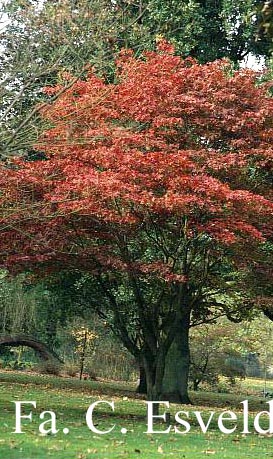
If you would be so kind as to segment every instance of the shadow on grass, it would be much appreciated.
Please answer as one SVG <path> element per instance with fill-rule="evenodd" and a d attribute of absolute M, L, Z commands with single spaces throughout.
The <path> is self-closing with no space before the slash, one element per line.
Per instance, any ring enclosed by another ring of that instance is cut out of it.
<path fill-rule="evenodd" d="M 121 398 L 126 397 L 131 400 L 146 400 L 145 396 L 136 393 L 132 383 L 127 383 L 123 381 L 113 381 L 97 380 L 99 381 L 89 380 L 82 381 L 71 378 L 27 373 L 16 371 L 4 371 L 2 370 L 0 374 L 0 382 L 19 385 L 43 386 L 47 389 L 55 389 L 65 391 L 71 391 L 80 392 L 90 396 L 99 396 L 110 397 L 112 396 Z M 199 392 L 191 392 L 191 398 L 194 406 L 201 406 L 213 408 L 225 408 L 230 409 L 235 408 L 242 411 L 241 401 L 249 399 L 249 409 L 252 411 L 259 411 L 262 409 L 268 409 L 267 399 L 257 396 L 249 395 L 245 393 L 222 393 L 197 391 Z"/>

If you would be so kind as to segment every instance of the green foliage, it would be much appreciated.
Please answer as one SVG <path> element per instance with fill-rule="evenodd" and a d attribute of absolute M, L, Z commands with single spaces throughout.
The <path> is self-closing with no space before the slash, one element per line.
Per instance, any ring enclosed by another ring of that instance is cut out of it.
<path fill-rule="evenodd" d="M 243 321 L 239 323 L 233 323 L 223 318 L 211 325 L 201 325 L 191 330 L 191 364 L 190 379 L 196 390 L 205 384 L 217 390 L 223 390 L 223 385 L 231 384 L 235 384 L 236 377 L 243 378 L 248 374 L 252 375 L 253 370 L 249 361 L 249 356 L 253 356 L 252 361 L 256 363 L 257 371 L 261 377 L 272 377 L 271 372 L 273 361 L 273 327 L 272 322 L 257 311 L 255 319 Z M 224 376 L 229 379 L 224 383 L 221 376 Z"/>
<path fill-rule="evenodd" d="M 194 56 L 202 62 L 212 61 L 224 57 L 230 58 L 233 62 L 238 63 L 249 53 L 265 56 L 269 56 L 269 41 L 266 35 L 257 39 L 258 24 L 256 15 L 258 0 L 221 0 L 188 0 L 181 2 L 174 0 L 163 2 L 159 0 L 142 1 L 143 9 L 146 5 L 147 10 L 142 19 L 141 26 L 145 26 L 149 29 L 151 37 L 160 34 L 173 42 L 181 54 Z"/>
<path fill-rule="evenodd" d="M 27 274 L 20 275 L 12 278 L 4 271 L 0 271 L 0 309 L 1 319 L 0 333 L 5 334 L 22 333 L 33 336 L 50 345 L 51 348 L 57 348 L 59 344 L 57 337 L 57 330 L 59 325 L 63 325 L 75 313 L 77 308 L 80 316 L 82 312 L 78 304 L 73 304 L 72 290 L 69 290 L 66 282 L 63 282 L 62 287 L 58 290 L 52 279 L 49 285 L 43 282 L 37 283 Z M 61 280 L 60 276 L 58 287 Z"/>
<path fill-rule="evenodd" d="M 101 340 L 98 346 L 95 354 L 86 365 L 86 372 L 100 378 L 111 380 L 133 381 L 135 384 L 139 376 L 138 373 L 138 366 L 133 358 L 123 346 L 113 338 L 109 337 L 108 340 Z"/>
<path fill-rule="evenodd" d="M 75 332 L 79 331 L 81 336 L 82 324 L 85 324 L 85 328 L 92 330 L 92 334 L 96 338 L 91 340 L 90 345 L 86 350 L 84 361 L 84 373 L 88 374 L 91 379 L 97 378 L 110 379 L 126 381 L 136 381 L 138 377 L 138 367 L 135 360 L 117 339 L 107 323 L 103 320 L 98 318 L 94 312 L 89 315 L 89 318 L 86 314 L 84 319 L 80 317 L 75 317 L 67 322 L 67 326 L 59 326 L 57 333 L 59 344 L 58 352 L 62 357 L 65 362 L 64 368 L 64 372 L 73 377 L 79 376 L 81 362 L 81 347 L 82 341 L 75 341 Z"/>
<path fill-rule="evenodd" d="M 28 348 L 24 346 L 20 346 L 18 347 L 11 347 L 5 348 L 4 353 L 2 349 L 1 349 L 3 357 L 2 363 L 2 367 L 6 369 L 19 370 L 32 370 L 37 362 L 37 358 L 33 350 Z"/>
<path fill-rule="evenodd" d="M 258 34 L 260 39 L 266 37 L 271 41 L 271 50 L 273 50 L 273 4 L 272 0 L 262 0 L 264 1 L 260 1 L 257 9 L 258 17 L 258 21 L 259 27 Z"/>
<path fill-rule="evenodd" d="M 0 310 L 1 318 L 0 333 L 11 333 L 22 332 L 27 333 L 36 328 L 37 320 L 37 307 L 38 297 L 37 290 L 28 289 L 26 283 L 26 277 L 23 275 L 19 276 L 15 279 L 10 279 L 5 271 L 0 271 Z"/>
<path fill-rule="evenodd" d="M 114 57 L 118 47 L 117 42 L 124 28 L 129 32 L 131 18 L 124 26 L 124 10 L 118 11 L 112 2 L 107 0 L 93 0 L 72 2 L 32 1 L 9 0 L 0 5 L 0 12 L 9 18 L 0 37 L 1 54 L 0 59 L 0 73 L 5 76 L 0 83 L 0 99 L 2 108 L 0 114 L 0 129 L 1 135 L 0 154 L 3 160 L 14 154 L 19 155 L 28 153 L 30 160 L 39 157 L 39 152 L 33 153 L 32 146 L 37 140 L 41 131 L 45 126 L 39 115 L 37 104 L 42 105 L 47 99 L 42 89 L 45 85 L 61 83 L 65 72 L 71 71 L 76 79 L 86 73 L 87 65 L 95 67 L 100 74 L 110 75 Z"/>
<path fill-rule="evenodd" d="M 229 379 L 229 383 L 235 384 L 235 377 L 245 377 L 246 371 L 242 356 L 236 348 L 235 340 L 230 338 L 235 325 L 225 319 L 223 319 L 212 325 L 202 325 L 192 329 L 190 335 L 191 357 L 190 380 L 195 390 L 199 390 L 199 385 L 202 386 L 205 384 L 209 387 L 215 390 L 223 391 L 223 380 L 220 376 L 225 376 Z"/>
<path fill-rule="evenodd" d="M 24 361 L 18 362 L 18 360 L 9 359 L 2 367 L 8 370 L 32 370 L 34 369 L 34 365 L 32 361 Z"/>

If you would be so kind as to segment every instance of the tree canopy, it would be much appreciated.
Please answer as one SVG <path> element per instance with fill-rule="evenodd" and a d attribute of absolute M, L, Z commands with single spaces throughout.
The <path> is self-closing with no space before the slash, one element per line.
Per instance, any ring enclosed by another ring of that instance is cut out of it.
<path fill-rule="evenodd" d="M 247 273 L 251 264 L 256 262 L 260 249 L 272 235 L 272 194 L 268 194 L 267 176 L 272 158 L 273 127 L 272 122 L 273 101 L 268 92 L 270 83 L 257 84 L 257 74 L 249 70 L 234 71 L 226 60 L 202 65 L 190 58 L 185 60 L 175 55 L 173 47 L 163 40 L 159 42 L 157 52 L 146 52 L 143 58 L 136 58 L 131 51 L 124 50 L 117 61 L 115 82 L 110 83 L 95 75 L 91 69 L 85 79 L 76 81 L 52 103 L 41 108 L 41 114 L 51 126 L 40 139 L 36 147 L 45 154 L 45 159 L 32 162 L 18 160 L 1 167 L 1 262 L 12 271 L 29 270 L 42 275 L 63 270 L 85 271 L 92 280 L 93 292 L 99 291 L 113 318 L 117 334 L 146 370 L 149 397 L 156 399 L 166 393 L 170 400 L 187 401 L 188 347 L 188 333 L 190 325 L 225 313 L 234 318 L 247 313 L 253 303 L 243 291 L 239 293 L 237 279 Z M 168 375 L 168 357 L 174 352 L 179 353 L 179 365 L 173 370 L 177 377 Z M 47 94 L 53 95 L 61 90 L 62 84 L 46 89 Z M 64 82 L 71 81 L 72 75 L 63 74 Z"/>

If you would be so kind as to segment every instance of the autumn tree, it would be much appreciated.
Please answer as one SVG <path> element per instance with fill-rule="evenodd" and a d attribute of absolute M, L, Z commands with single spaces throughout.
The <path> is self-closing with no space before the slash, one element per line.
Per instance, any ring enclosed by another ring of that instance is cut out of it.
<path fill-rule="evenodd" d="M 238 282 L 247 272 L 249 264 L 272 234 L 270 223 L 273 207 L 265 176 L 270 166 L 273 135 L 272 115 L 273 101 L 268 94 L 269 83 L 257 85 L 257 74 L 251 70 L 232 71 L 228 62 L 222 61 L 201 65 L 191 59 L 184 60 L 174 54 L 173 47 L 164 41 L 159 43 L 157 52 L 147 52 L 142 60 L 128 51 L 122 52 L 116 65 L 116 82 L 109 83 L 90 72 L 85 80 L 77 81 L 52 104 L 42 108 L 42 114 L 51 125 L 37 144 L 37 149 L 44 152 L 47 159 L 33 162 L 15 160 L 12 164 L 1 168 L 1 262 L 12 271 L 28 270 L 40 275 L 72 270 L 84 272 L 90 284 L 90 303 L 111 322 L 116 334 L 146 370 L 148 397 L 155 400 L 162 398 L 178 402 L 188 402 L 187 387 L 189 364 L 189 327 L 224 314 L 237 321 L 252 308 L 253 303 Z M 54 94 L 61 89 L 60 85 L 46 89 L 47 93 Z"/>

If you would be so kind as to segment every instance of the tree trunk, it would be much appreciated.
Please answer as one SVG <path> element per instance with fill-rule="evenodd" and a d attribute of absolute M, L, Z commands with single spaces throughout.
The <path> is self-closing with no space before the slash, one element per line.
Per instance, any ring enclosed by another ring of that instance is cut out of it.
<path fill-rule="evenodd" d="M 157 395 L 154 393 L 155 385 L 155 372 L 154 363 L 152 359 L 148 356 L 148 358 L 147 355 L 144 358 L 143 365 L 145 372 L 146 381 L 147 387 L 147 400 L 157 400 L 157 398 L 153 398 Z"/>
<path fill-rule="evenodd" d="M 156 369 L 154 363 L 149 359 L 145 358 L 144 361 L 144 366 L 146 378 L 147 390 L 147 400 L 150 401 L 159 401 L 160 399 L 160 392 L 158 392 L 158 390 L 156 382 Z M 153 416 L 157 416 L 159 413 L 159 404 L 155 403 L 154 405 L 153 403 Z"/>
<path fill-rule="evenodd" d="M 156 365 L 154 360 L 145 358 L 144 366 L 147 385 L 147 399 L 155 401 L 159 400 L 182 404 L 190 404 L 191 402 L 188 395 L 188 381 L 190 361 L 189 338 L 189 320 L 184 318 L 176 334 L 173 342 L 167 354 L 166 359 L 157 360 Z M 158 374 L 160 374 L 159 367 L 164 369 L 163 374 L 163 378 L 158 377 Z"/>
<path fill-rule="evenodd" d="M 147 386 L 146 375 L 144 366 L 140 364 L 139 369 L 139 383 L 136 392 L 140 394 L 147 394 Z"/>
<path fill-rule="evenodd" d="M 49 349 L 47 345 L 39 341 L 32 337 L 25 335 L 19 335 L 0 335 L 0 346 L 8 346 L 12 347 L 25 346 L 29 347 L 35 350 L 36 352 L 42 360 L 50 360 L 55 359 L 61 362 L 61 360 L 54 351 Z"/>
<path fill-rule="evenodd" d="M 169 350 L 166 358 L 165 369 L 162 387 L 162 392 L 161 399 L 164 400 L 175 403 L 180 403 L 187 404 L 191 403 L 188 394 L 188 383 L 190 360 L 189 338 L 190 318 L 189 312 L 181 321 L 180 325 L 173 342 Z"/>
<path fill-rule="evenodd" d="M 161 391 L 156 381 L 156 368 L 155 359 L 150 355 L 146 353 L 143 360 L 144 364 L 143 364 L 145 371 L 147 387 L 147 400 L 150 401 L 159 401 L 161 400 L 160 395 Z M 159 404 L 155 403 L 154 405 L 153 403 L 153 415 L 155 416 L 159 414 Z"/>
<path fill-rule="evenodd" d="M 194 391 L 198 391 L 200 380 L 194 380 L 193 383 L 193 389 Z"/>

